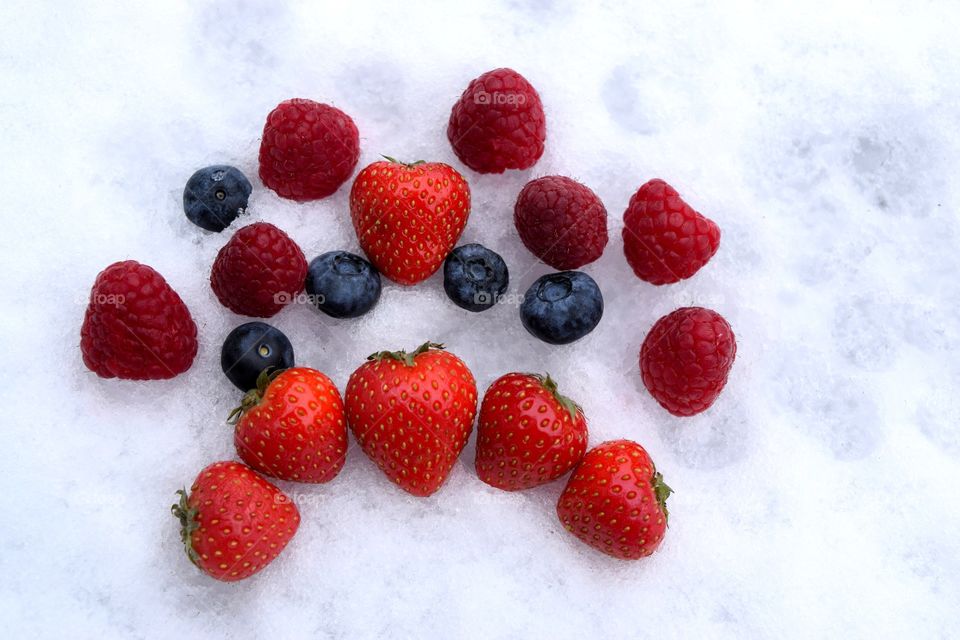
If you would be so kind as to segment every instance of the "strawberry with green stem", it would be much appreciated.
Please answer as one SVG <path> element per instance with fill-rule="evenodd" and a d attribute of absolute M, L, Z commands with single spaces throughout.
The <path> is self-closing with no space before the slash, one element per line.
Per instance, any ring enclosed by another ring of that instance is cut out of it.
<path fill-rule="evenodd" d="M 243 461 L 261 473 L 284 480 L 313 483 L 323 483 L 332 480 L 343 468 L 347 447 L 347 430 L 343 402 L 339 392 L 329 377 L 317 370 L 304 366 L 271 372 L 264 370 L 259 376 L 256 388 L 246 394 L 240 407 L 233 411 L 227 421 L 235 422 L 235 445 L 238 454 Z"/>
<path fill-rule="evenodd" d="M 354 181 L 350 195 L 350 208 L 353 225 L 361 247 L 380 273 L 399 284 L 410 285 L 423 281 L 436 271 L 456 244 L 467 222 L 471 202 L 469 186 L 465 178 L 448 164 L 423 162 L 403 163 L 384 156 L 386 160 L 373 163 L 362 170 Z"/>
<path fill-rule="evenodd" d="M 365 454 L 401 489 L 418 496 L 428 496 L 439 490 L 451 471 L 470 435 L 477 409 L 477 391 L 474 377 L 464 362 L 439 344 L 428 342 L 413 351 L 382 351 L 371 355 L 350 377 L 345 394 L 345 405 L 349 426 Z"/>
<path fill-rule="evenodd" d="M 185 489 L 178 491 L 179 501 L 170 508 L 181 524 L 181 538 L 188 558 L 201 570 L 217 580 L 234 581 L 245 579 L 260 571 L 277 558 L 298 530 L 300 519 L 299 511 L 286 494 L 244 464 L 229 461 L 211 464 L 199 473 L 188 494 Z"/>
<path fill-rule="evenodd" d="M 479 479 L 492 486 L 509 491 L 526 489 L 555 480 L 570 471 L 582 458 L 586 450 L 588 435 L 586 420 L 581 408 L 572 400 L 559 392 L 556 383 L 551 377 L 525 373 L 509 373 L 495 380 L 485 394 L 480 408 L 475 466 Z"/>
<path fill-rule="evenodd" d="M 606 554 L 621 559 L 636 559 L 650 555 L 658 548 L 666 532 L 668 517 L 666 502 L 672 490 L 664 481 L 645 449 L 634 441 L 617 440 L 603 443 L 587 452 L 569 480 L 558 502 L 557 513 L 565 528 L 585 543 Z"/>

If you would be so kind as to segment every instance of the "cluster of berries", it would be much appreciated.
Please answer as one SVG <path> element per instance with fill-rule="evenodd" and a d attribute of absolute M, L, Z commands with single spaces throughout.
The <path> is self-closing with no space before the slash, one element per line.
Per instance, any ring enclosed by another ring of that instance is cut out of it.
<path fill-rule="evenodd" d="M 236 451 L 243 462 L 218 462 L 204 469 L 173 509 L 181 522 L 184 545 L 191 560 L 216 579 L 239 580 L 257 572 L 279 554 L 300 525 L 298 508 L 263 475 L 289 481 L 324 483 L 336 476 L 344 465 L 349 429 L 365 453 L 402 489 L 422 497 L 439 490 L 467 442 L 477 416 L 478 396 L 474 377 L 463 360 L 429 342 L 412 352 L 376 352 L 352 374 L 343 397 L 323 372 L 296 365 L 292 343 L 281 331 L 263 322 L 247 322 L 229 333 L 220 352 L 223 373 L 246 394 L 234 414 Z M 445 292 L 457 306 L 478 313 L 496 304 L 509 284 L 508 268 L 499 254 L 478 244 L 456 245 L 469 218 L 471 197 L 467 179 L 446 163 L 401 163 L 389 158 L 367 165 L 354 179 L 349 198 L 351 220 L 365 258 L 342 250 L 325 253 L 308 262 L 298 244 L 275 225 L 259 222 L 238 229 L 215 257 L 210 276 L 211 288 L 222 305 L 240 315 L 269 319 L 305 291 L 320 310 L 336 318 L 355 318 L 374 308 L 381 294 L 381 275 L 401 285 L 417 285 L 443 267 Z M 630 559 L 651 554 L 666 532 L 668 487 L 641 445 L 625 440 L 606 442 L 587 452 L 587 424 L 580 406 L 559 393 L 551 377 L 511 372 L 494 381 L 480 403 L 475 467 L 480 480 L 503 490 L 521 490 L 549 482 L 573 471 L 556 507 L 561 521 L 579 539 L 612 556 Z M 606 208 L 593 190 L 566 176 L 545 176 L 527 183 L 517 197 L 513 218 L 522 243 L 541 260 L 558 271 L 539 278 L 526 293 L 519 314 L 528 332 L 551 344 L 566 344 L 587 335 L 603 315 L 603 299 L 596 281 L 578 269 L 600 258 L 608 241 Z M 171 378 L 189 369 L 197 352 L 197 327 L 181 298 L 155 269 L 131 260 L 110 265 L 96 278 L 81 331 L 81 350 L 86 366 L 101 377 L 146 380 Z M 279 104 L 266 119 L 259 156 L 259 179 L 282 197 L 304 202 L 332 195 L 352 176 L 359 158 L 359 133 L 352 119 L 338 108 L 295 98 Z M 459 160 L 476 172 L 489 173 L 531 168 L 543 154 L 547 125 L 539 94 L 518 72 L 499 68 L 473 80 L 453 107 L 446 133 Z M 640 376 L 653 397 L 673 415 L 688 416 L 708 409 L 723 389 L 737 349 L 731 326 L 712 309 L 682 308 L 658 320 L 640 349 Z M 693 209 L 663 180 L 650 180 L 634 194 L 624 215 L 623 243 L 626 259 L 638 277 L 657 286 L 693 276 L 718 251 L 719 227 Z M 237 168 L 219 165 L 196 171 L 183 191 L 186 217 L 205 230 L 221 232 L 246 211 L 253 185 Z"/>

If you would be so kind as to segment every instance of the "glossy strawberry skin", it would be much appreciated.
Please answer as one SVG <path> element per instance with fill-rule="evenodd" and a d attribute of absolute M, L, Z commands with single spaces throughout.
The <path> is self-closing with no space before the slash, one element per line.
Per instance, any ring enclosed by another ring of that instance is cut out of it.
<path fill-rule="evenodd" d="M 199 473 L 190 490 L 189 496 L 181 499 L 180 505 L 173 505 L 174 513 L 181 517 L 181 525 L 185 526 L 185 516 L 191 525 L 185 541 L 188 557 L 203 571 L 215 579 L 228 582 L 245 579 L 260 571 L 277 558 L 298 530 L 301 518 L 298 509 L 282 491 L 245 465 L 237 462 L 218 462 L 208 466 Z"/>
<path fill-rule="evenodd" d="M 608 441 L 588 451 L 570 478 L 558 502 L 557 509 L 558 517 L 565 528 L 586 544 L 610 556 L 621 559 L 636 559 L 651 555 L 660 545 L 667 527 L 666 497 L 672 492 L 663 482 L 648 454 L 642 446 L 629 440 Z"/>
<path fill-rule="evenodd" d="M 622 233 L 626 258 L 637 277 L 654 285 L 671 284 L 691 277 L 710 260 L 719 247 L 721 233 L 717 225 L 691 208 L 670 185 L 659 179 L 653 179 L 641 186 L 631 199 L 624 215 L 624 227 Z"/>
<path fill-rule="evenodd" d="M 347 385 L 345 403 L 349 426 L 365 454 L 400 488 L 416 496 L 428 496 L 439 490 L 451 471 L 468 439 L 476 416 L 477 392 L 474 377 L 463 361 L 451 353 L 430 347 L 428 351 L 402 355 L 400 360 L 381 352 L 375 355 L 352 374 Z M 405 362 L 403 356 L 411 356 Z"/>
<path fill-rule="evenodd" d="M 641 348 L 639 361 L 642 378 L 645 386 L 657 402 L 674 416 L 691 416 L 706 410 L 713 404 L 725 386 L 736 355 L 736 340 L 730 324 L 717 312 L 699 307 L 688 307 L 679 309 L 657 321 L 648 333 Z"/>
<path fill-rule="evenodd" d="M 359 158 L 359 133 L 353 121 L 346 113 L 332 106 L 300 98 L 283 101 L 268 116 L 264 127 L 259 156 L 259 175 L 264 184 L 282 197 L 302 202 L 326 197 L 333 194 L 351 175 Z"/>
<path fill-rule="evenodd" d="M 222 304 L 235 313 L 247 316 L 269 318 L 277 313 L 303 291 L 308 264 L 300 247 L 284 232 L 272 224 L 260 222 L 240 228 L 219 252 L 212 267 L 210 280 L 213 291 Z"/>
<path fill-rule="evenodd" d="M 442 163 L 425 163 L 409 165 L 391 161 L 379 161 L 368 166 L 359 173 L 350 192 L 351 219 L 361 247 L 379 272 L 398 284 L 411 285 L 422 281 L 437 271 L 458 240 L 467 222 L 470 210 L 470 189 L 465 179 L 450 166 Z"/>
<path fill-rule="evenodd" d="M 111 264 L 98 275 L 93 286 L 81 330 L 80 346 L 84 364 L 100 377 L 139 380 L 170 379 L 190 369 L 198 350 L 197 329 L 188 309 L 180 297 L 157 271 L 148 266 L 131 260 Z"/>
<path fill-rule="evenodd" d="M 528 182 L 521 191 L 516 201 L 514 211 L 514 222 L 523 244 L 543 262 L 560 271 L 577 269 L 600 258 L 608 241 L 606 209 L 597 195 L 586 186 L 570 178 L 562 176 L 546 176 Z"/>
<path fill-rule="evenodd" d="M 471 81 L 452 109 L 447 128 L 447 136 L 458 158 L 467 166 L 480 173 L 501 173 L 509 169 L 527 169 L 533 166 L 543 154 L 546 137 L 546 120 L 540 96 L 531 84 L 520 73 L 508 68 L 498 68 L 485 73 Z"/>
<path fill-rule="evenodd" d="M 545 384 L 545 380 L 552 384 L 551 379 L 524 373 L 509 373 L 495 380 L 485 394 L 480 407 L 475 465 L 478 477 L 487 484 L 508 491 L 523 490 L 555 480 L 570 471 L 583 457 L 587 444 L 587 424 L 581 409 L 571 403 L 566 407 Z M 571 415 L 570 408 L 575 409 L 575 416 Z"/>
<path fill-rule="evenodd" d="M 342 470 L 347 450 L 347 430 L 342 399 L 336 387 L 328 377 L 315 369 L 297 367 L 283 371 L 272 380 L 261 395 L 259 391 L 252 392 L 257 403 L 242 413 L 235 427 L 235 446 L 240 458 L 256 471 L 282 480 L 313 483 L 324 483 L 333 479 Z"/>

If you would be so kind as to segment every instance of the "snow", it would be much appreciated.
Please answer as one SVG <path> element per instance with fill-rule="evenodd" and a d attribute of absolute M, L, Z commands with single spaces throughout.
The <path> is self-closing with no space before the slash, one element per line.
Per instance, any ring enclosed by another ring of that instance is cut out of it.
<path fill-rule="evenodd" d="M 960 523 L 955 490 L 960 482 L 960 290 L 957 221 L 960 163 L 960 7 L 951 3 L 871 2 L 602 4 L 553 1 L 461 4 L 273 3 L 32 3 L 9 0 L 0 7 L 0 173 L 3 177 L 0 303 L 4 361 L 0 499 L 0 616 L 10 637 L 420 637 L 925 637 L 960 635 Z M 511 224 L 513 199 L 531 177 L 565 173 L 593 187 L 608 207 L 612 239 L 602 259 L 586 268 L 605 294 L 606 314 L 595 333 L 569 347 L 550 347 L 526 335 L 513 304 L 472 316 L 446 300 L 438 275 L 414 289 L 388 285 L 375 312 L 357 321 L 334 321 L 300 304 L 271 321 L 292 339 L 300 363 L 322 369 L 343 389 L 352 370 L 372 351 L 442 340 L 472 367 L 481 389 L 508 370 L 549 371 L 586 410 L 592 444 L 623 436 L 643 443 L 672 487 L 670 529 L 658 553 L 628 564 L 595 553 L 562 530 L 553 509 L 563 482 L 516 494 L 497 492 L 475 478 L 472 440 L 443 490 L 429 500 L 393 489 L 353 442 L 343 473 L 327 486 L 282 485 L 299 500 L 304 525 L 277 563 L 243 584 L 219 584 L 196 571 L 183 555 L 169 505 L 204 465 L 234 456 L 226 415 L 239 398 L 218 368 L 219 343 L 241 319 L 219 305 L 206 283 L 213 257 L 229 235 L 206 234 L 185 221 L 179 200 L 191 172 L 207 164 L 234 163 L 255 183 L 248 219 L 274 222 L 300 243 L 309 259 L 328 249 L 359 250 L 348 216 L 346 186 L 326 200 L 303 205 L 280 200 L 257 180 L 256 153 L 264 116 L 290 96 L 330 102 L 353 116 L 361 132 L 361 167 L 385 155 L 450 162 L 470 179 L 475 205 L 462 242 L 479 241 L 501 252 L 511 269 L 512 295 L 546 272 L 521 245 Z M 82 366 L 77 342 L 87 294 L 98 271 L 128 257 L 156 267 L 183 297 L 199 325 L 201 346 L 193 369 L 172 381 L 137 383 L 98 379 Z M 547 153 L 531 171 L 479 177 L 457 163 L 444 134 L 450 107 L 471 78 L 497 66 L 513 66 L 539 88 L 548 117 Z M 740 345 L 729 385 L 711 411 L 688 420 L 668 416 L 641 387 L 636 360 L 645 333 L 659 316 L 690 303 L 711 306 L 730 320 Z M 724 230 L 720 252 L 694 279 L 658 289 L 633 278 L 622 255 L 621 214 L 638 185 L 661 176 Z"/>

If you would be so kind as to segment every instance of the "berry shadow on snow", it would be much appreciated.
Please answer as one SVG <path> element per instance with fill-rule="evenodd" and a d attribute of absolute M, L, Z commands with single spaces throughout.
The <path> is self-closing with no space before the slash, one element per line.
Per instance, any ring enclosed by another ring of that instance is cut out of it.
<path fill-rule="evenodd" d="M 695 416 L 675 418 L 658 406 L 663 418 L 657 419 L 657 430 L 662 441 L 672 452 L 677 462 L 688 468 L 703 470 L 719 470 L 730 466 L 745 458 L 748 453 L 751 439 L 751 421 L 740 403 L 723 401 L 732 399 L 725 389 L 718 399 L 715 406 Z"/>
<path fill-rule="evenodd" d="M 869 297 L 857 296 L 842 303 L 835 310 L 832 335 L 835 347 L 848 362 L 865 371 L 881 371 L 889 368 L 894 362 L 897 356 L 897 349 L 894 343 L 892 318 L 898 316 L 898 310 L 894 306 Z"/>
<path fill-rule="evenodd" d="M 876 404 L 862 384 L 851 378 L 839 375 L 822 364 L 830 360 L 811 353 L 805 353 L 796 358 L 785 357 L 783 362 L 790 362 L 790 368 L 776 377 L 777 388 L 774 393 L 780 404 L 794 414 L 793 425 L 802 432 L 824 445 L 838 461 L 853 461 L 863 459 L 875 451 L 884 439 L 883 426 Z"/>

